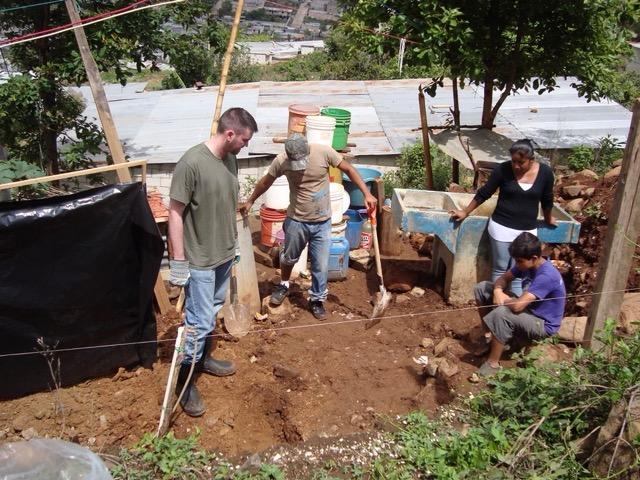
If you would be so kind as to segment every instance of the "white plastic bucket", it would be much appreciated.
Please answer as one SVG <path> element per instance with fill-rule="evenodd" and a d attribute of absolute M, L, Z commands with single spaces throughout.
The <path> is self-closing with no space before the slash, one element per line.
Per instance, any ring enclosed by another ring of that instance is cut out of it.
<path fill-rule="evenodd" d="M 283 175 L 278 177 L 264 195 L 264 205 L 268 208 L 276 210 L 286 210 L 289 205 L 289 185 L 286 176 Z"/>
<path fill-rule="evenodd" d="M 302 273 L 308 272 L 307 264 L 308 262 L 308 246 L 305 247 L 301 254 L 297 263 L 293 266 L 292 271 L 292 275 L 294 278 L 299 276 L 301 272 Z"/>
<path fill-rule="evenodd" d="M 331 236 L 334 238 L 341 238 L 345 237 L 345 234 L 347 226 L 347 221 L 348 220 L 344 219 L 339 223 L 336 224 L 332 224 L 331 231 Z"/>
<path fill-rule="evenodd" d="M 331 146 L 332 144 L 336 123 L 336 119 L 332 117 L 322 116 L 308 116 L 306 122 L 306 134 L 308 143 L 319 144 Z"/>
<path fill-rule="evenodd" d="M 330 183 L 330 195 L 332 215 L 331 216 L 331 224 L 339 224 L 343 219 L 343 215 L 349 207 L 350 201 L 350 197 L 341 184 L 335 183 Z"/>

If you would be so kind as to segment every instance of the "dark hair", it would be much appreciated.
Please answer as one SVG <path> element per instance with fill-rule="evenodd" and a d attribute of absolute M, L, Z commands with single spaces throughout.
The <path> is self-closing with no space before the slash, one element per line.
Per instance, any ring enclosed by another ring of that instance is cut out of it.
<path fill-rule="evenodd" d="M 237 107 L 226 110 L 222 115 L 219 120 L 217 128 L 217 133 L 219 134 L 223 133 L 227 130 L 232 130 L 236 133 L 243 133 L 242 130 L 247 129 L 251 130 L 252 133 L 256 133 L 258 130 L 257 124 L 253 116 L 245 109 Z"/>
<path fill-rule="evenodd" d="M 513 143 L 509 149 L 509 153 L 513 155 L 514 154 L 519 153 L 526 158 L 532 159 L 534 158 L 535 148 L 537 145 L 533 140 L 527 139 L 520 139 Z"/>
<path fill-rule="evenodd" d="M 530 259 L 535 256 L 540 257 L 542 253 L 541 243 L 538 237 L 528 232 L 523 232 L 515 238 L 509 247 L 509 254 L 515 259 L 521 258 L 524 259 Z"/>

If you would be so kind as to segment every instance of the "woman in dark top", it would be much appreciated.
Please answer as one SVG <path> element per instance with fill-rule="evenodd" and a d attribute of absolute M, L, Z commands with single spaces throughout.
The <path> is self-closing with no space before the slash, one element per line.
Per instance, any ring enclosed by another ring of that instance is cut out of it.
<path fill-rule="evenodd" d="M 521 232 L 529 232 L 537 236 L 537 219 L 540 205 L 541 205 L 545 222 L 550 225 L 555 225 L 556 221 L 552 215 L 554 175 L 550 167 L 535 160 L 533 143 L 527 139 L 517 141 L 510 147 L 511 161 L 501 163 L 494 168 L 486 184 L 479 188 L 474 198 L 465 209 L 450 211 L 452 219 L 462 221 L 480 205 L 491 197 L 499 189 L 498 201 L 488 225 L 492 255 L 492 278 L 494 282 L 515 264 L 509 254 L 509 245 Z M 511 286 L 512 293 L 519 296 L 522 292 L 521 281 L 514 281 Z"/>

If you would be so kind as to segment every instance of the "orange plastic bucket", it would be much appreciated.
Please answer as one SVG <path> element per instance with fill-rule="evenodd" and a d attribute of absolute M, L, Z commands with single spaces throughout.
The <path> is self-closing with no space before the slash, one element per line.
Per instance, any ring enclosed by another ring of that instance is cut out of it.
<path fill-rule="evenodd" d="M 283 230 L 283 224 L 286 217 L 286 210 L 277 210 L 268 208 L 264 205 L 260 208 L 261 228 L 261 244 L 268 247 L 272 247 L 276 241 L 276 236 L 279 231 Z"/>
<path fill-rule="evenodd" d="M 306 116 L 316 116 L 320 114 L 320 109 L 314 105 L 304 104 L 293 104 L 289 106 L 288 132 L 288 136 L 290 136 L 294 133 L 298 133 L 304 135 L 306 134 Z"/>

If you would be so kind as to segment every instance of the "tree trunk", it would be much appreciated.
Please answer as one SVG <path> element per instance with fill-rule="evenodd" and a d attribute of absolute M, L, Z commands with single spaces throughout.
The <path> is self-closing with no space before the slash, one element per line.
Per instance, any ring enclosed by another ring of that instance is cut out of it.
<path fill-rule="evenodd" d="M 57 132 L 45 124 L 46 120 L 41 120 L 40 130 L 41 134 L 40 142 L 43 165 L 49 174 L 55 174 L 60 173 L 58 160 L 57 141 Z M 41 118 L 44 119 L 48 117 L 47 112 L 55 112 L 56 108 L 56 80 L 54 75 L 50 74 L 43 78 L 44 82 L 39 83 L 41 87 L 39 93 L 42 103 L 42 113 Z M 36 41 L 36 47 L 38 52 L 39 62 L 42 67 L 45 67 L 48 62 L 49 44 L 49 38 L 44 38 Z M 49 23 L 49 5 L 44 5 L 42 14 L 36 22 L 39 31 L 47 28 Z"/>
<path fill-rule="evenodd" d="M 481 123 L 482 127 L 491 130 L 493 127 L 493 118 L 492 114 L 493 104 L 493 75 L 487 70 L 484 81 L 483 104 L 482 119 Z"/>
<path fill-rule="evenodd" d="M 42 141 L 44 158 L 50 174 L 54 175 L 60 173 L 57 145 L 57 130 L 44 126 L 43 125 L 42 134 Z M 43 114 L 46 115 L 46 112 L 53 112 L 56 108 L 56 91 L 47 89 L 40 94 L 42 100 L 43 110 Z"/>

